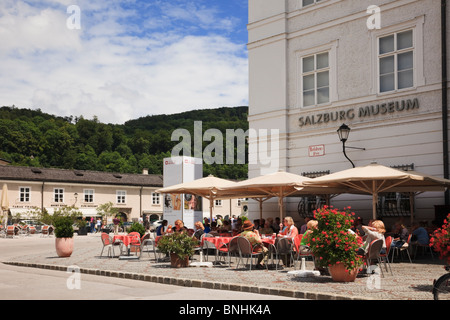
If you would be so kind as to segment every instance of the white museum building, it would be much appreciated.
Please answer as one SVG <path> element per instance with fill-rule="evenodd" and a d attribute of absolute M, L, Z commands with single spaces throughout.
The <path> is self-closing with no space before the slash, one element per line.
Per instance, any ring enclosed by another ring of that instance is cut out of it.
<path fill-rule="evenodd" d="M 352 164 L 362 166 L 375 162 L 387 166 L 416 171 L 435 176 L 448 178 L 447 76 L 448 20 L 450 13 L 447 7 L 441 10 L 441 5 L 446 1 L 428 0 L 249 0 L 248 46 L 249 64 L 249 128 L 256 130 L 278 129 L 279 159 L 278 169 L 312 177 L 351 168 Z M 385 194 L 379 199 L 378 216 L 390 222 L 403 218 L 410 220 L 409 199 L 400 194 Z M 450 205 L 444 192 L 426 192 L 416 196 L 414 203 L 415 219 L 431 221 L 443 205 Z M 349 206 L 367 222 L 372 216 L 371 196 L 342 194 L 332 199 L 331 204 L 339 208 Z M 311 214 L 311 198 L 287 198 L 284 202 L 286 213 L 298 221 Z M 345 123 L 351 130 L 345 151 L 350 161 L 344 156 L 343 145 L 336 130 Z M 278 208 L 276 200 L 265 203 L 263 216 L 278 216 Z M 263 164 L 249 164 L 249 178 L 260 175 Z M 252 201 L 249 212 L 258 212 L 257 203 Z M 277 142 L 268 135 L 268 142 Z"/>

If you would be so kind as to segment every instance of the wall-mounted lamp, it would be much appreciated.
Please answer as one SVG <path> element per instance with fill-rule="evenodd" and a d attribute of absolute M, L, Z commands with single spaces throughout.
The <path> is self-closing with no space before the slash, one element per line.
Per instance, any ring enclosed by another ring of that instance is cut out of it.
<path fill-rule="evenodd" d="M 354 163 L 350 160 L 346 154 L 346 149 L 345 142 L 347 141 L 349 134 L 351 130 L 347 125 L 343 124 L 342 124 L 337 131 L 339 138 L 343 145 L 343 152 L 345 157 L 349 160 L 353 167 L 354 168 L 355 167 Z M 353 147 L 346 147 L 349 148 L 363 150 L 365 150 L 365 148 Z"/>
<path fill-rule="evenodd" d="M 74 195 L 75 201 L 74 205 L 77 203 L 78 193 L 75 192 Z"/>

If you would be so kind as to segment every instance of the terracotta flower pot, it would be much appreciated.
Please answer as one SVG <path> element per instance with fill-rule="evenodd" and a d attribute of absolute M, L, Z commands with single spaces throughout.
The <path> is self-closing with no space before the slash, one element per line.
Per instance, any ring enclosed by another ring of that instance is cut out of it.
<path fill-rule="evenodd" d="M 346 270 L 345 265 L 341 263 L 330 266 L 328 269 L 333 281 L 338 282 L 354 282 L 358 273 L 358 268 L 356 268 L 350 271 L 350 272 Z"/>
<path fill-rule="evenodd" d="M 171 267 L 176 268 L 188 267 L 189 263 L 189 257 L 187 257 L 184 259 L 180 259 L 177 254 L 172 253 L 170 254 L 171 258 Z"/>
<path fill-rule="evenodd" d="M 73 251 L 73 238 L 55 238 L 55 245 L 56 251 L 59 257 L 70 257 Z"/>

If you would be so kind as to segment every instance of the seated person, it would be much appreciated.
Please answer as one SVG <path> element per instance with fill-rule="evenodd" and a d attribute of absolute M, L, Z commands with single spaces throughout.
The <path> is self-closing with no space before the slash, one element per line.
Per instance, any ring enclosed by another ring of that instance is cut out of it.
<path fill-rule="evenodd" d="M 299 248 L 300 253 L 302 254 L 306 254 L 310 252 L 310 248 L 308 244 L 309 240 L 308 236 L 311 232 L 312 234 L 312 229 L 317 228 L 318 224 L 318 221 L 316 220 L 309 220 L 307 223 L 307 228 L 305 232 L 302 237 Z"/>
<path fill-rule="evenodd" d="M 193 237 L 197 239 L 198 240 L 200 240 L 203 234 L 205 234 L 204 231 L 204 227 L 202 222 L 200 221 L 198 221 L 194 223 L 195 231 L 193 235 Z"/>
<path fill-rule="evenodd" d="M 394 247 L 401 248 L 407 241 L 409 236 L 409 232 L 407 228 L 402 224 L 397 222 L 394 226 L 394 237 L 392 243 L 391 242 L 392 247 Z"/>
<path fill-rule="evenodd" d="M 280 224 L 280 231 L 277 236 L 280 237 L 284 237 L 295 238 L 298 234 L 298 230 L 293 221 L 292 217 L 288 216 L 286 217 L 285 217 L 282 224 Z M 284 228 L 283 225 L 283 224 L 284 224 Z"/>
<path fill-rule="evenodd" d="M 219 229 L 219 233 L 226 233 L 231 231 L 231 225 L 229 220 L 224 220 L 221 227 Z"/>
<path fill-rule="evenodd" d="M 174 228 L 170 225 L 168 226 L 167 233 L 179 232 L 180 233 L 187 233 L 187 229 L 182 221 L 178 219 L 179 220 L 176 220 L 174 224 L 175 224 L 175 228 Z"/>
<path fill-rule="evenodd" d="M 247 220 L 243 223 L 242 228 L 243 230 L 240 235 L 248 240 L 254 249 L 255 252 L 262 252 L 262 255 L 259 256 L 256 268 L 259 269 L 265 269 L 264 265 L 267 261 L 268 257 L 268 250 L 262 243 L 262 241 L 258 231 L 254 229 L 254 224 L 249 220 Z"/>
<path fill-rule="evenodd" d="M 274 233 L 272 228 L 269 222 L 270 221 L 265 221 L 265 223 L 263 227 L 259 230 L 260 234 L 271 235 Z"/>
<path fill-rule="evenodd" d="M 156 230 L 156 235 L 159 236 L 165 235 L 167 232 L 165 230 L 166 227 L 168 222 L 167 220 L 163 220 L 161 224 Z"/>
<path fill-rule="evenodd" d="M 385 254 L 386 252 L 386 244 L 384 235 L 386 231 L 384 224 L 381 220 L 373 220 L 370 226 L 362 226 L 362 228 L 366 236 L 367 236 L 362 246 L 358 249 L 357 254 L 360 255 L 366 255 L 368 252 L 369 246 L 371 242 L 378 239 L 382 239 L 383 241 L 382 250 L 381 248 L 380 254 Z"/>
<path fill-rule="evenodd" d="M 420 226 L 418 223 L 414 223 L 412 227 L 412 233 L 414 240 L 412 243 L 422 245 L 428 245 L 429 243 L 429 238 L 428 233 L 425 228 Z"/>

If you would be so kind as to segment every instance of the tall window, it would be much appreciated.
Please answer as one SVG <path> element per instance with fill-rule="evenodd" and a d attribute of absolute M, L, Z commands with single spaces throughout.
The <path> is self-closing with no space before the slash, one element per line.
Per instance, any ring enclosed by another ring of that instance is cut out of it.
<path fill-rule="evenodd" d="M 222 200 L 215 200 L 215 206 L 222 206 Z"/>
<path fill-rule="evenodd" d="M 126 191 L 121 190 L 117 190 L 116 193 L 117 204 L 125 204 L 126 202 Z"/>
<path fill-rule="evenodd" d="M 84 202 L 89 203 L 93 203 L 94 201 L 94 190 L 90 189 L 85 189 L 84 192 Z"/>
<path fill-rule="evenodd" d="M 20 187 L 19 190 L 19 194 L 20 202 L 29 202 L 30 200 L 30 196 L 31 188 L 29 187 Z"/>
<path fill-rule="evenodd" d="M 330 80 L 329 61 L 329 52 L 324 52 L 322 53 L 316 54 L 305 57 L 302 58 L 302 86 L 303 106 L 309 106 L 327 103 L 330 101 L 330 89 L 329 84 Z"/>
<path fill-rule="evenodd" d="M 54 202 L 59 203 L 63 203 L 64 201 L 64 189 L 59 188 L 55 188 L 54 191 Z"/>
<path fill-rule="evenodd" d="M 152 194 L 152 204 L 155 205 L 159 205 L 160 203 L 160 194 L 155 192 L 153 193 Z"/>
<path fill-rule="evenodd" d="M 413 30 L 408 30 L 381 37 L 379 39 L 378 59 L 379 61 L 379 92 L 386 92 L 409 88 L 414 86 L 414 53 Z"/>

